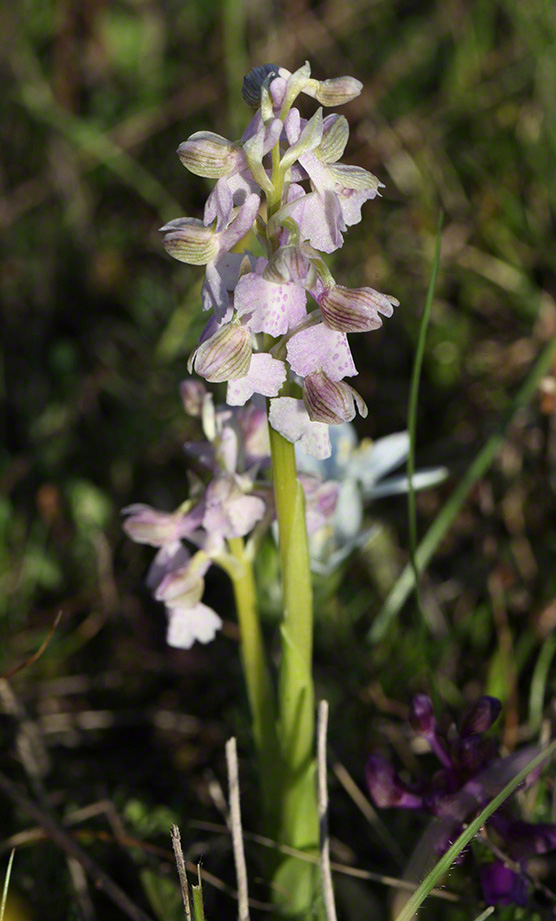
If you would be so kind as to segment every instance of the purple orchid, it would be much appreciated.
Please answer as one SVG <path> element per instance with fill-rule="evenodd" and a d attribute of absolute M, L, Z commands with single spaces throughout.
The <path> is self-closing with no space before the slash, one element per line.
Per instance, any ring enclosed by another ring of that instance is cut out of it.
<path fill-rule="evenodd" d="M 392 807 L 422 810 L 436 817 L 434 822 L 425 833 L 411 861 L 407 876 L 424 876 L 430 867 L 427 861 L 436 859 L 444 853 L 472 816 L 481 810 L 532 758 L 531 750 L 522 750 L 504 758 L 498 757 L 495 741 L 484 735 L 493 725 L 501 711 L 501 703 L 496 698 L 483 696 L 468 709 L 457 726 L 452 724 L 441 730 L 435 715 L 431 700 L 424 693 L 413 697 L 410 708 L 410 723 L 413 730 L 426 739 L 442 767 L 429 778 L 413 785 L 404 782 L 383 755 L 371 754 L 366 769 L 367 784 L 372 801 L 380 808 Z M 496 859 L 480 865 L 480 878 L 483 897 L 490 905 L 527 904 L 530 879 L 527 874 L 527 858 L 556 849 L 556 825 L 526 822 L 514 816 L 511 805 L 507 802 L 487 821 L 488 840 L 492 838 Z"/>

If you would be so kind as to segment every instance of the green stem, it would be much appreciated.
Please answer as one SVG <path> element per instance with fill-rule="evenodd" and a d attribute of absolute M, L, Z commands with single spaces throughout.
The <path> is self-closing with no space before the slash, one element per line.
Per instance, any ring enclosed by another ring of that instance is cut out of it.
<path fill-rule="evenodd" d="M 277 834 L 279 807 L 279 793 L 281 778 L 274 692 L 267 663 L 256 602 L 256 590 L 252 562 L 246 555 L 243 538 L 231 538 L 228 542 L 230 551 L 240 565 L 235 571 L 230 570 L 240 629 L 242 660 L 253 724 L 253 734 L 260 766 L 262 796 L 268 834 Z"/>
<path fill-rule="evenodd" d="M 418 340 L 411 380 L 408 413 L 409 450 L 407 462 L 408 480 L 409 485 L 408 494 L 408 499 L 410 550 L 410 561 L 414 573 L 415 587 L 418 600 L 418 605 L 420 608 L 419 591 L 419 575 L 415 558 L 417 547 L 416 501 L 413 480 L 415 472 L 415 455 L 417 424 L 417 414 L 420 379 L 424 356 L 426 337 L 433 300 L 440 257 L 441 235 L 443 220 L 442 212 L 439 217 L 433 262 L 422 320 L 420 324 Z"/>
<path fill-rule="evenodd" d="M 314 850 L 318 847 L 318 818 L 315 781 L 314 748 L 314 693 L 312 675 L 313 622 L 312 591 L 303 489 L 297 478 L 294 446 L 270 427 L 270 437 L 276 508 L 278 522 L 283 594 L 282 651 L 279 680 L 279 700 L 280 710 L 279 733 L 283 770 L 280 835 L 281 842 L 295 848 Z M 290 859 L 285 859 L 275 879 L 278 903 L 283 913 L 291 917 L 305 917 L 313 905 L 319 880 L 312 866 L 303 867 Z"/>
<path fill-rule="evenodd" d="M 283 600 L 283 617 L 281 627 L 281 658 L 279 678 L 279 716 L 278 731 L 282 773 L 279 836 L 280 843 L 302 850 L 318 853 L 319 832 L 314 754 L 314 694 L 312 673 L 313 619 L 312 588 L 303 489 L 297 478 L 294 446 L 269 425 L 275 500 L 279 534 Z M 273 880 L 273 897 L 281 918 L 302 919 L 313 917 L 319 888 L 319 877 L 314 866 L 301 864 L 289 856 L 282 860 Z M 271 218 L 282 206 L 285 175 L 280 165 L 279 141 L 272 150 L 272 191 L 267 194 L 267 224 L 268 251 L 271 256 L 278 248 L 278 235 L 268 235 Z M 264 347 L 269 349 L 274 344 L 268 336 Z M 283 109 L 281 115 L 282 120 L 288 112 Z M 289 390 L 286 384 L 281 394 Z"/>

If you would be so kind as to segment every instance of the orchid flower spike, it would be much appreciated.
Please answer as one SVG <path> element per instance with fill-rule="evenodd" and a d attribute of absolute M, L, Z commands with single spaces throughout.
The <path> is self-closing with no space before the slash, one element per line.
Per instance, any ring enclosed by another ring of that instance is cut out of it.
<path fill-rule="evenodd" d="M 228 383 L 227 404 L 241 406 L 253 397 L 267 398 L 269 422 L 282 436 L 315 457 L 326 458 L 332 452 L 328 428 L 367 414 L 365 402 L 346 378 L 357 375 L 346 334 L 378 330 L 399 303 L 396 298 L 367 287 L 351 289 L 336 283 L 322 256 L 341 248 L 346 229 L 361 220 L 361 205 L 377 196 L 382 183 L 365 169 L 340 162 L 350 134 L 346 117 L 323 110 L 350 102 L 360 94 L 363 85 L 354 77 L 342 76 L 319 80 L 312 76 L 308 61 L 293 73 L 276 63 L 257 66 L 244 78 L 242 96 L 254 113 L 240 140 L 231 140 L 211 131 L 197 131 L 178 147 L 179 160 L 193 174 L 216 180 L 202 216 L 173 219 L 162 228 L 166 251 L 179 261 L 206 267 L 202 295 L 203 308 L 212 314 L 188 366 L 207 381 Z M 310 118 L 304 119 L 295 103 L 301 93 L 320 103 Z M 249 249 L 254 231 L 265 255 L 257 256 Z"/>

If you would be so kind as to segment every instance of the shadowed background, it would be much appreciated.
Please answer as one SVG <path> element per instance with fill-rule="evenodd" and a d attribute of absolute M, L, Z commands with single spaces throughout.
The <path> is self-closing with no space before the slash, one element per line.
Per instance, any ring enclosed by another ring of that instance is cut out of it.
<path fill-rule="evenodd" d="M 226 578 L 211 571 L 207 597 L 226 622 L 216 643 L 184 653 L 165 647 L 163 613 L 142 587 L 151 552 L 122 537 L 119 509 L 135 500 L 170 509 L 183 500 L 186 483 L 182 443 L 197 431 L 181 410 L 178 386 L 204 321 L 198 306 L 203 270 L 176 263 L 164 253 L 156 228 L 182 213 L 199 217 L 211 184 L 184 171 L 174 151 L 180 142 L 203 128 L 237 139 L 250 116 L 240 97 L 242 75 L 252 66 L 270 61 L 296 70 L 307 58 L 317 79 L 349 73 L 365 83 L 361 97 L 342 109 L 352 128 L 345 159 L 371 170 L 387 186 L 329 262 L 338 283 L 373 286 L 399 298 L 401 305 L 382 331 L 352 338 L 360 389 L 369 405 L 369 417 L 358 425 L 361 436 L 375 438 L 405 428 L 410 374 L 440 209 L 445 213 L 440 271 L 426 350 L 419 408 L 418 465 L 447 464 L 452 475 L 445 485 L 418 498 L 422 534 L 492 431 L 543 346 L 556 335 L 555 181 L 556 139 L 556 17 L 554 7 L 539 0 L 306 3 L 249 4 L 160 0 L 23 0 L 0 13 L 2 100 L 0 163 L 0 256 L 2 432 L 0 451 L 0 670 L 6 673 L 37 650 L 60 609 L 65 614 L 43 656 L 2 685 L 1 769 L 23 783 L 38 774 L 28 790 L 65 815 L 96 802 L 109 805 L 87 822 L 82 842 L 138 904 L 161 917 L 176 919 L 171 858 L 112 840 L 125 834 L 169 850 L 168 824 L 177 821 L 194 858 L 203 853 L 205 867 L 233 884 L 228 839 L 190 825 L 190 820 L 221 822 L 216 784 L 224 781 L 223 744 L 232 731 L 238 734 L 242 754 L 244 826 L 257 829 L 257 804 L 232 597 Z M 503 698 L 507 747 L 538 732 L 544 697 L 554 690 L 554 675 L 535 666 L 556 621 L 556 578 L 554 377 L 547 373 L 527 408 L 518 413 L 493 466 L 476 485 L 424 577 L 427 647 L 445 703 L 456 709 L 483 692 Z M 316 688 L 331 701 L 331 753 L 362 786 L 364 762 L 371 747 L 393 743 L 406 766 L 415 765 L 404 718 L 410 693 L 424 686 L 423 632 L 410 600 L 378 646 L 365 644 L 368 629 L 407 558 L 406 503 L 399 498 L 376 502 L 368 512 L 381 531 L 335 580 L 318 583 Z M 74 877 L 55 846 L 31 838 L 16 855 L 15 884 L 41 918 L 119 916 L 116 909 Z M 403 862 L 331 776 L 331 828 L 339 861 L 398 876 Z M 376 884 L 343 881 L 337 888 L 343 918 L 387 917 L 387 890 Z M 269 643 L 276 623 L 275 558 L 268 547 L 258 571 Z M 407 856 L 422 825 L 413 817 L 385 814 L 391 831 Z M 6 798 L 1 801 L 2 845 L 32 822 Z M 232 899 L 207 887 L 208 911 L 234 916 Z M 25 711 L 35 727 L 35 740 L 26 754 L 20 748 Z M 461 918 L 461 909 L 430 905 L 430 916 Z M 252 895 L 265 899 L 265 885 L 252 883 Z M 249 856 L 256 869 L 261 848 L 252 847 Z"/>

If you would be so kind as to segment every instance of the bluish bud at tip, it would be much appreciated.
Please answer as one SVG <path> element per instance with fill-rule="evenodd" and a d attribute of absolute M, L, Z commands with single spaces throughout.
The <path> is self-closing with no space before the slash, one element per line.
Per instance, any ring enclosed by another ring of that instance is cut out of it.
<path fill-rule="evenodd" d="M 257 109 L 261 101 L 261 92 L 263 84 L 268 77 L 270 77 L 270 82 L 274 79 L 279 76 L 279 66 L 274 64 L 264 64 L 254 68 L 243 78 L 242 93 L 242 97 L 246 104 Z"/>

